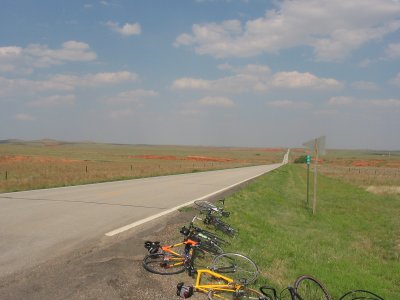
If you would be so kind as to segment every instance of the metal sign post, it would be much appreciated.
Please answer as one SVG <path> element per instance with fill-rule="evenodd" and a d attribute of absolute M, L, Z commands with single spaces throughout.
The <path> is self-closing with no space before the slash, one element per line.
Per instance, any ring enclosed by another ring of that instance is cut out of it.
<path fill-rule="evenodd" d="M 307 170 L 307 206 L 309 202 L 309 177 L 311 157 L 312 156 L 308 155 L 306 156 Z"/>
<path fill-rule="evenodd" d="M 325 147 L 325 143 L 326 139 L 325 136 L 321 136 L 321 137 L 311 140 L 303 144 L 305 146 L 312 150 L 315 154 L 314 175 L 314 185 L 313 206 L 313 214 L 317 213 L 316 212 L 317 202 L 317 180 L 318 162 L 319 154 L 322 155 L 326 154 Z M 308 194 L 307 196 L 307 202 L 308 200 Z M 307 184 L 307 188 L 308 190 L 308 186 Z"/>

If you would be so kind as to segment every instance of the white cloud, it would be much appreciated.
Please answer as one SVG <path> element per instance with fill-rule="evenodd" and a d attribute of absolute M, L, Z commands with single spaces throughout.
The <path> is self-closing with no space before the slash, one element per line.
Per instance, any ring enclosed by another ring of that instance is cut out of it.
<path fill-rule="evenodd" d="M 353 87 L 360 90 L 375 91 L 379 89 L 378 85 L 376 83 L 368 81 L 359 81 L 352 83 L 352 87 Z"/>
<path fill-rule="evenodd" d="M 113 30 L 113 31 L 125 36 L 138 35 L 142 34 L 141 33 L 141 27 L 139 23 L 135 23 L 131 24 L 130 23 L 126 23 L 120 27 L 118 23 L 110 21 L 109 20 L 106 24 L 109 28 Z"/>
<path fill-rule="evenodd" d="M 273 74 L 267 65 L 248 65 L 242 68 L 236 68 L 226 64 L 217 66 L 219 69 L 234 72 L 234 75 L 213 80 L 209 80 L 197 78 L 190 78 L 186 77 L 175 80 L 172 84 L 172 89 L 177 90 L 187 90 L 192 89 L 220 93 L 239 93 L 251 91 L 264 92 L 270 89 L 293 88 L 312 89 L 316 90 L 321 89 L 339 89 L 343 88 L 343 84 L 332 78 L 320 78 L 310 73 L 301 73 L 296 71 L 288 72 L 280 72 Z"/>
<path fill-rule="evenodd" d="M 57 49 L 51 49 L 46 45 L 34 44 L 30 44 L 25 48 L 14 46 L 0 47 L 0 71 L 9 71 L 11 70 L 17 72 L 30 73 L 35 68 L 45 68 L 50 66 L 63 64 L 67 62 L 74 62 L 91 61 L 95 60 L 97 56 L 95 52 L 91 51 L 89 45 L 83 42 L 73 41 L 68 41 L 63 43 L 61 48 Z"/>
<path fill-rule="evenodd" d="M 267 104 L 268 106 L 277 108 L 290 109 L 297 109 L 308 108 L 312 106 L 310 103 L 304 101 L 300 101 L 282 100 L 276 100 L 274 101 L 268 101 Z"/>
<path fill-rule="evenodd" d="M 400 87 L 400 73 L 398 73 L 394 78 L 389 81 L 389 83 L 393 84 Z"/>
<path fill-rule="evenodd" d="M 125 71 L 120 71 L 118 72 L 106 72 L 91 74 L 87 74 L 82 76 L 72 75 L 57 75 L 49 79 L 51 80 L 49 81 L 63 83 L 68 85 L 72 87 L 73 89 L 77 87 L 100 87 L 106 85 L 114 85 L 126 82 L 136 81 L 138 77 L 137 74 L 131 72 Z"/>
<path fill-rule="evenodd" d="M 214 97 L 208 96 L 210 97 L 205 97 L 197 101 L 197 102 L 200 106 L 211 107 L 225 107 L 223 108 L 234 107 L 235 105 L 235 103 L 230 98 L 226 97 L 218 96 L 220 97 Z"/>
<path fill-rule="evenodd" d="M 67 94 L 69 95 L 54 95 L 35 100 L 27 104 L 30 106 L 35 107 L 55 107 L 75 104 L 76 100 L 76 96 L 72 94 Z"/>
<path fill-rule="evenodd" d="M 369 100 L 368 103 L 374 106 L 390 108 L 400 108 L 400 99 L 376 99 L 374 100 Z"/>
<path fill-rule="evenodd" d="M 145 99 L 150 97 L 154 97 L 160 95 L 156 92 L 151 90 L 147 90 L 139 89 L 137 90 L 133 90 L 122 92 L 112 97 L 106 98 L 105 102 L 109 104 L 119 104 L 136 103 L 140 103 Z"/>
<path fill-rule="evenodd" d="M 335 89 L 342 88 L 343 84 L 339 82 L 335 79 L 329 78 L 319 78 L 313 74 L 306 72 L 307 73 L 302 73 L 295 71 L 290 72 L 280 72 L 275 74 L 272 79 L 271 83 L 273 87 L 286 88 L 300 88 L 323 89 Z"/>
<path fill-rule="evenodd" d="M 198 54 L 208 54 L 218 58 L 229 57 L 245 57 L 257 55 L 263 53 L 276 53 L 283 49 L 291 48 L 305 45 L 313 48 L 316 60 L 329 61 L 342 60 L 352 51 L 373 40 L 378 40 L 400 28 L 400 20 L 397 19 L 400 12 L 400 5 L 390 0 L 355 0 L 351 1 L 333 0 L 296 0 L 292 1 L 275 1 L 277 8 L 266 12 L 265 16 L 242 24 L 239 20 L 230 20 L 219 23 L 193 24 L 191 34 L 185 33 L 177 37 L 174 46 L 193 46 Z"/>
<path fill-rule="evenodd" d="M 339 96 L 337 97 L 332 97 L 328 100 L 328 104 L 330 105 L 339 106 L 344 106 L 349 105 L 354 103 L 354 98 L 347 96 Z"/>
<path fill-rule="evenodd" d="M 400 58 L 400 43 L 392 43 L 394 44 L 389 44 L 385 51 L 386 56 L 390 59 L 396 59 Z"/>
<path fill-rule="evenodd" d="M 203 79 L 189 78 L 186 77 L 175 80 L 172 85 L 172 88 L 176 90 L 185 89 L 205 89 L 205 90 L 209 89 L 212 85 L 212 81 Z"/>
<path fill-rule="evenodd" d="M 15 79 L 8 79 L 0 76 L 0 98 L 12 97 L 22 95 L 30 95 L 42 92 L 53 91 L 70 91 L 74 89 L 74 87 L 65 83 L 61 82 L 57 82 L 50 80 L 39 80 Z"/>
<path fill-rule="evenodd" d="M 36 119 L 37 118 L 29 114 L 21 113 L 16 115 L 15 114 L 15 119 L 19 121 L 35 121 Z"/>
<path fill-rule="evenodd" d="M 0 58 L 5 58 L 16 57 L 22 54 L 22 49 L 21 47 L 13 46 L 8 46 L 6 47 L 0 47 Z"/>
<path fill-rule="evenodd" d="M 20 95 L 31 95 L 37 93 L 51 91 L 72 91 L 78 88 L 89 88 L 116 85 L 122 83 L 135 81 L 139 77 L 135 73 L 124 71 L 118 72 L 109 72 L 81 75 L 83 76 L 71 75 L 65 75 L 61 74 L 53 76 L 46 80 L 11 79 L 0 77 L 0 97 L 2 98 Z"/>

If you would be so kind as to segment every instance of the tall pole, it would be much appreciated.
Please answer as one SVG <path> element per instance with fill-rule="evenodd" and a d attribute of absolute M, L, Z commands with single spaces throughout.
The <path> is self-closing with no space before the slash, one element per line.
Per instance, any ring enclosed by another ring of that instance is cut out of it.
<path fill-rule="evenodd" d="M 310 165 L 311 164 L 307 163 L 307 206 L 308 208 L 309 198 L 309 177 L 310 169 Z"/>
<path fill-rule="evenodd" d="M 317 139 L 315 139 L 315 155 L 316 153 L 315 160 L 314 177 L 314 191 L 313 208 L 313 214 L 317 213 L 316 212 L 317 198 L 317 175 L 318 157 L 318 146 Z"/>

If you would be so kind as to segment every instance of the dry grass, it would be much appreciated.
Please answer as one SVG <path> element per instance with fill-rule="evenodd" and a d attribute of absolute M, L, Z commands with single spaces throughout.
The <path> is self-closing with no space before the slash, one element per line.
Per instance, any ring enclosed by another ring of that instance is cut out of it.
<path fill-rule="evenodd" d="M 82 184 L 147 177 L 223 169 L 280 162 L 287 149 L 237 148 L 199 147 L 171 146 L 123 145 L 99 144 L 79 144 L 41 141 L 37 142 L 0 144 L 0 192 L 5 192 Z"/>
<path fill-rule="evenodd" d="M 369 192 L 376 194 L 400 194 L 400 186 L 370 186 L 365 189 Z"/>
<path fill-rule="evenodd" d="M 386 194 L 398 194 L 400 187 L 400 151 L 371 151 L 349 150 L 328 150 L 326 155 L 322 156 L 319 162 L 318 172 L 330 177 L 337 178 L 357 186 L 362 187 L 373 193 Z M 306 153 L 303 149 L 303 153 L 299 149 L 293 159 Z M 310 169 L 313 170 L 313 164 Z"/>

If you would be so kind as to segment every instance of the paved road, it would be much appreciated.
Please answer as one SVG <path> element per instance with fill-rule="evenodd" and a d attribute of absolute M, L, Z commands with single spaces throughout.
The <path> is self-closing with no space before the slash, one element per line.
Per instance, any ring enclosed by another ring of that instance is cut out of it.
<path fill-rule="evenodd" d="M 282 164 L 269 165 L 216 171 L 133 180 L 52 189 L 0 194 L 0 276 L 6 275 L 30 267 L 73 249 L 87 240 L 98 238 L 107 234 L 115 234 L 119 232 L 114 230 L 132 224 L 134 225 L 151 216 L 163 214 L 194 200 L 222 191 L 242 182 L 277 168 Z"/>

